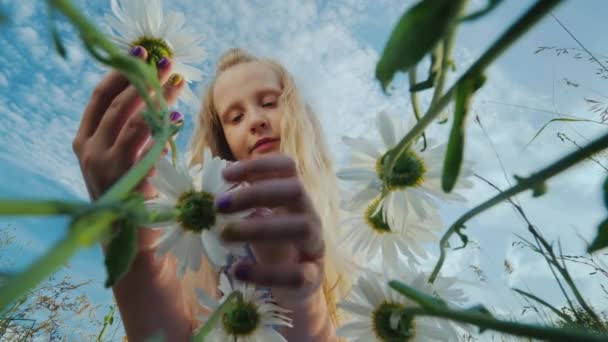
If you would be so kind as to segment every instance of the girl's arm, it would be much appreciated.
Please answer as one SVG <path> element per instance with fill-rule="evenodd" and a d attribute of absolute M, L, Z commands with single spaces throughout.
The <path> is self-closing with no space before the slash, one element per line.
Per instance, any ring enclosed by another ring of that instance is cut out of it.
<path fill-rule="evenodd" d="M 309 301 L 288 306 L 282 305 L 287 309 L 292 310 L 290 316 L 293 320 L 293 328 L 284 327 L 279 331 L 287 341 L 317 341 L 321 342 L 332 341 L 337 341 L 337 337 L 335 333 L 335 328 L 329 318 L 324 294 L 321 288 L 316 294 L 311 297 Z"/>

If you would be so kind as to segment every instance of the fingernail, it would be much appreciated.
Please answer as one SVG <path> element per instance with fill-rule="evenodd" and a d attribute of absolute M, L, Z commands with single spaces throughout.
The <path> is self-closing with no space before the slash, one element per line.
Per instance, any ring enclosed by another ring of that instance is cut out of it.
<path fill-rule="evenodd" d="M 242 281 L 248 281 L 250 278 L 251 274 L 251 270 L 250 265 L 244 264 L 240 264 L 236 266 L 234 273 L 236 278 Z"/>
<path fill-rule="evenodd" d="M 183 115 L 178 111 L 174 111 L 170 113 L 170 118 L 171 122 L 175 122 L 180 121 L 184 119 Z"/>
<path fill-rule="evenodd" d="M 130 50 L 130 54 L 133 56 L 137 57 L 141 57 L 142 56 L 144 51 L 143 47 L 139 46 L 135 46 Z"/>
<path fill-rule="evenodd" d="M 167 67 L 170 63 L 169 59 L 165 57 L 162 57 L 157 64 L 159 68 L 163 69 Z"/>
<path fill-rule="evenodd" d="M 231 204 L 231 199 L 230 194 L 226 193 L 225 193 L 220 196 L 220 197 L 216 199 L 216 207 L 221 210 L 226 210 L 230 208 Z"/>
<path fill-rule="evenodd" d="M 181 84 L 183 80 L 183 76 L 180 74 L 176 74 L 178 73 L 174 74 L 169 78 L 169 83 L 173 86 L 177 86 Z"/>

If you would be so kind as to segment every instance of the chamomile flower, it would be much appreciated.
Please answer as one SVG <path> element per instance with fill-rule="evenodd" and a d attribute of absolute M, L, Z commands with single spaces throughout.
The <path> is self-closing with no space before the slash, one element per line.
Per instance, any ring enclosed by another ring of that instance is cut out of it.
<path fill-rule="evenodd" d="M 165 233 L 155 242 L 156 254 L 160 256 L 164 255 L 170 251 L 177 257 L 179 265 L 177 271 L 180 277 L 188 270 L 197 271 L 200 267 L 202 255 L 217 267 L 223 266 L 227 262 L 228 251 L 222 244 L 219 238 L 219 230 L 227 224 L 245 217 L 247 213 L 229 214 L 220 214 L 215 211 L 215 198 L 216 194 L 228 191 L 233 185 L 224 181 L 220 171 L 226 166 L 226 161 L 216 157 L 212 157 L 210 152 L 207 148 L 204 152 L 204 167 L 197 166 L 188 169 L 184 158 L 179 158 L 175 168 L 164 158 L 160 158 L 156 165 L 156 174 L 149 179 L 150 184 L 156 188 L 160 196 L 146 202 L 149 211 L 166 212 L 176 211 L 177 215 L 175 219 L 148 225 L 149 228 L 162 229 Z"/>
<path fill-rule="evenodd" d="M 137 46 L 142 46 L 148 51 L 150 61 L 157 62 L 164 57 L 172 59 L 172 71 L 182 75 L 186 83 L 180 97 L 191 104 L 196 101 L 196 97 L 190 88 L 189 83 L 202 81 L 202 71 L 190 64 L 201 63 L 206 55 L 201 43 L 204 37 L 184 28 L 185 20 L 184 14 L 180 12 L 169 12 L 165 16 L 162 5 L 162 0 L 111 0 L 111 8 L 113 15 L 106 15 L 105 19 L 111 31 L 110 39 L 120 48 L 126 52 Z"/>
<path fill-rule="evenodd" d="M 370 206 L 372 201 L 381 196 L 383 189 L 387 190 L 386 196 L 381 199 L 380 205 L 384 221 L 392 228 L 398 230 L 407 228 L 407 223 L 413 221 L 439 220 L 436 199 L 449 200 L 465 200 L 462 196 L 454 192 L 444 193 L 441 187 L 442 163 L 445 156 L 447 145 L 430 146 L 421 153 L 419 148 L 411 148 L 399 157 L 392 174 L 386 175 L 384 169 L 388 154 L 397 144 L 399 139 L 406 135 L 408 126 L 406 122 L 392 119 L 382 111 L 377 118 L 377 126 L 382 138 L 382 143 L 377 143 L 364 137 L 354 138 L 344 137 L 343 140 L 353 151 L 351 166 L 341 170 L 337 174 L 340 179 L 358 183 L 356 194 L 348 201 L 343 202 L 344 209 L 351 211 L 359 211 Z M 456 186 L 460 188 L 471 187 L 472 183 L 468 178 L 473 174 L 469 164 L 464 161 L 459 180 Z"/>
<path fill-rule="evenodd" d="M 202 289 L 196 289 L 200 303 L 212 313 L 224 302 L 229 295 L 236 291 L 242 293 L 242 301 L 235 300 L 228 308 L 207 337 L 208 340 L 213 342 L 217 341 L 222 342 L 226 341 L 243 342 L 286 342 L 285 338 L 276 331 L 273 327 L 283 326 L 292 327 L 292 320 L 285 315 L 291 311 L 279 307 L 273 302 L 266 291 L 256 290 L 253 285 L 235 281 L 231 284 L 226 275 L 222 273 L 220 277 L 219 289 L 223 295 L 219 301 L 210 297 Z M 200 316 L 201 321 L 206 322 L 210 316 Z"/>
<path fill-rule="evenodd" d="M 416 316 L 409 319 L 401 319 L 402 310 L 410 308 L 419 308 L 418 304 L 392 289 L 388 285 L 389 279 L 373 272 L 369 271 L 359 278 L 348 298 L 337 305 L 350 314 L 353 319 L 336 330 L 338 335 L 354 341 L 376 341 L 380 342 L 395 341 L 457 341 L 462 326 L 447 321 L 428 316 Z M 438 277 L 433 285 L 427 283 L 428 275 L 424 273 L 415 274 L 409 271 L 407 276 L 395 278 L 421 292 L 441 298 L 446 304 L 451 305 L 464 302 L 465 298 L 462 291 L 453 287 L 456 279 Z"/>
<path fill-rule="evenodd" d="M 418 263 L 419 259 L 429 256 L 422 244 L 429 242 L 436 241 L 436 233 L 442 228 L 442 223 L 438 220 L 422 222 L 411 221 L 404 227 L 393 229 L 388 225 L 384 219 L 379 206 L 381 197 L 376 197 L 363 212 L 354 214 L 344 221 L 345 233 L 343 241 L 346 245 L 351 247 L 352 252 L 358 252 L 368 263 L 380 253 L 382 257 L 382 266 L 392 269 L 398 269 L 401 263 L 398 257 L 399 252 L 406 256 L 410 267 Z"/>

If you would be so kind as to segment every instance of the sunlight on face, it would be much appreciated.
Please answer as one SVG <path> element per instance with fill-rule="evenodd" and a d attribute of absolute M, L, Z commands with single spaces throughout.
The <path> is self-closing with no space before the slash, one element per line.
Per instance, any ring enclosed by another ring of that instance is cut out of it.
<path fill-rule="evenodd" d="M 281 112 L 279 106 L 279 98 L 282 91 L 279 79 L 271 67 L 258 61 L 236 65 L 223 72 L 217 79 L 213 91 L 213 96 L 226 139 L 234 157 L 238 160 L 254 159 L 266 154 L 278 152 L 280 147 L 280 134 Z"/>

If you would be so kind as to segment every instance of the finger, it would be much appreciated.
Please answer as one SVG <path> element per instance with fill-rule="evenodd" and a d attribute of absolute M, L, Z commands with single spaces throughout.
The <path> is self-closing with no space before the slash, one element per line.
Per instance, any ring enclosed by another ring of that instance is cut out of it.
<path fill-rule="evenodd" d="M 117 150 L 117 154 L 122 158 L 131 161 L 136 157 L 143 143 L 149 138 L 151 133 L 149 126 L 141 112 L 131 116 L 120 130 L 113 147 Z M 184 88 L 184 82 L 180 74 L 174 74 L 171 78 L 163 87 L 164 97 L 169 107 L 177 101 L 180 91 Z M 170 114 L 172 121 L 179 120 L 184 117 L 178 112 L 173 112 Z"/>
<path fill-rule="evenodd" d="M 98 130 L 95 133 L 96 143 L 106 146 L 110 146 L 114 144 L 116 138 L 125 122 L 133 115 L 140 112 L 145 106 L 145 101 L 140 95 L 137 89 L 133 85 L 129 85 L 126 89 L 115 98 L 106 112 L 101 119 Z M 170 59 L 162 58 L 158 65 L 160 83 L 165 84 L 170 76 L 171 66 Z M 153 90 L 148 91 L 151 97 L 154 93 Z"/>
<path fill-rule="evenodd" d="M 115 97 L 127 88 L 129 81 L 124 75 L 115 70 L 113 70 L 106 75 L 94 90 L 90 100 L 84 112 L 77 135 L 83 138 L 87 138 L 93 135 L 103 115 Z M 132 56 L 143 59 L 147 59 L 148 54 L 144 47 L 136 46 L 129 52 Z"/>
<path fill-rule="evenodd" d="M 266 241 L 270 242 L 287 241 L 300 242 L 310 240 L 315 232 L 315 228 L 307 215 L 290 215 L 288 216 L 274 216 L 248 219 L 236 224 L 229 225 L 222 230 L 221 237 L 225 242 L 255 242 Z"/>
<path fill-rule="evenodd" d="M 241 263 L 237 264 L 233 269 L 233 273 L 236 279 L 264 287 L 299 289 L 312 289 L 316 288 L 322 279 L 322 267 L 315 263 L 308 263 L 274 265 L 270 266 L 261 264 Z"/>
<path fill-rule="evenodd" d="M 226 213 L 231 213 L 263 207 L 273 208 L 281 206 L 285 206 L 294 211 L 305 211 L 303 204 L 307 196 L 300 182 L 296 177 L 292 178 L 277 179 L 260 181 L 234 191 L 227 192 L 216 198 L 216 207 L 219 212 Z"/>
<path fill-rule="evenodd" d="M 297 168 L 293 159 L 285 155 L 277 154 L 252 160 L 236 162 L 225 168 L 222 173 L 226 180 L 232 182 L 242 182 L 244 181 L 253 182 L 265 179 L 293 177 L 297 174 Z"/>

